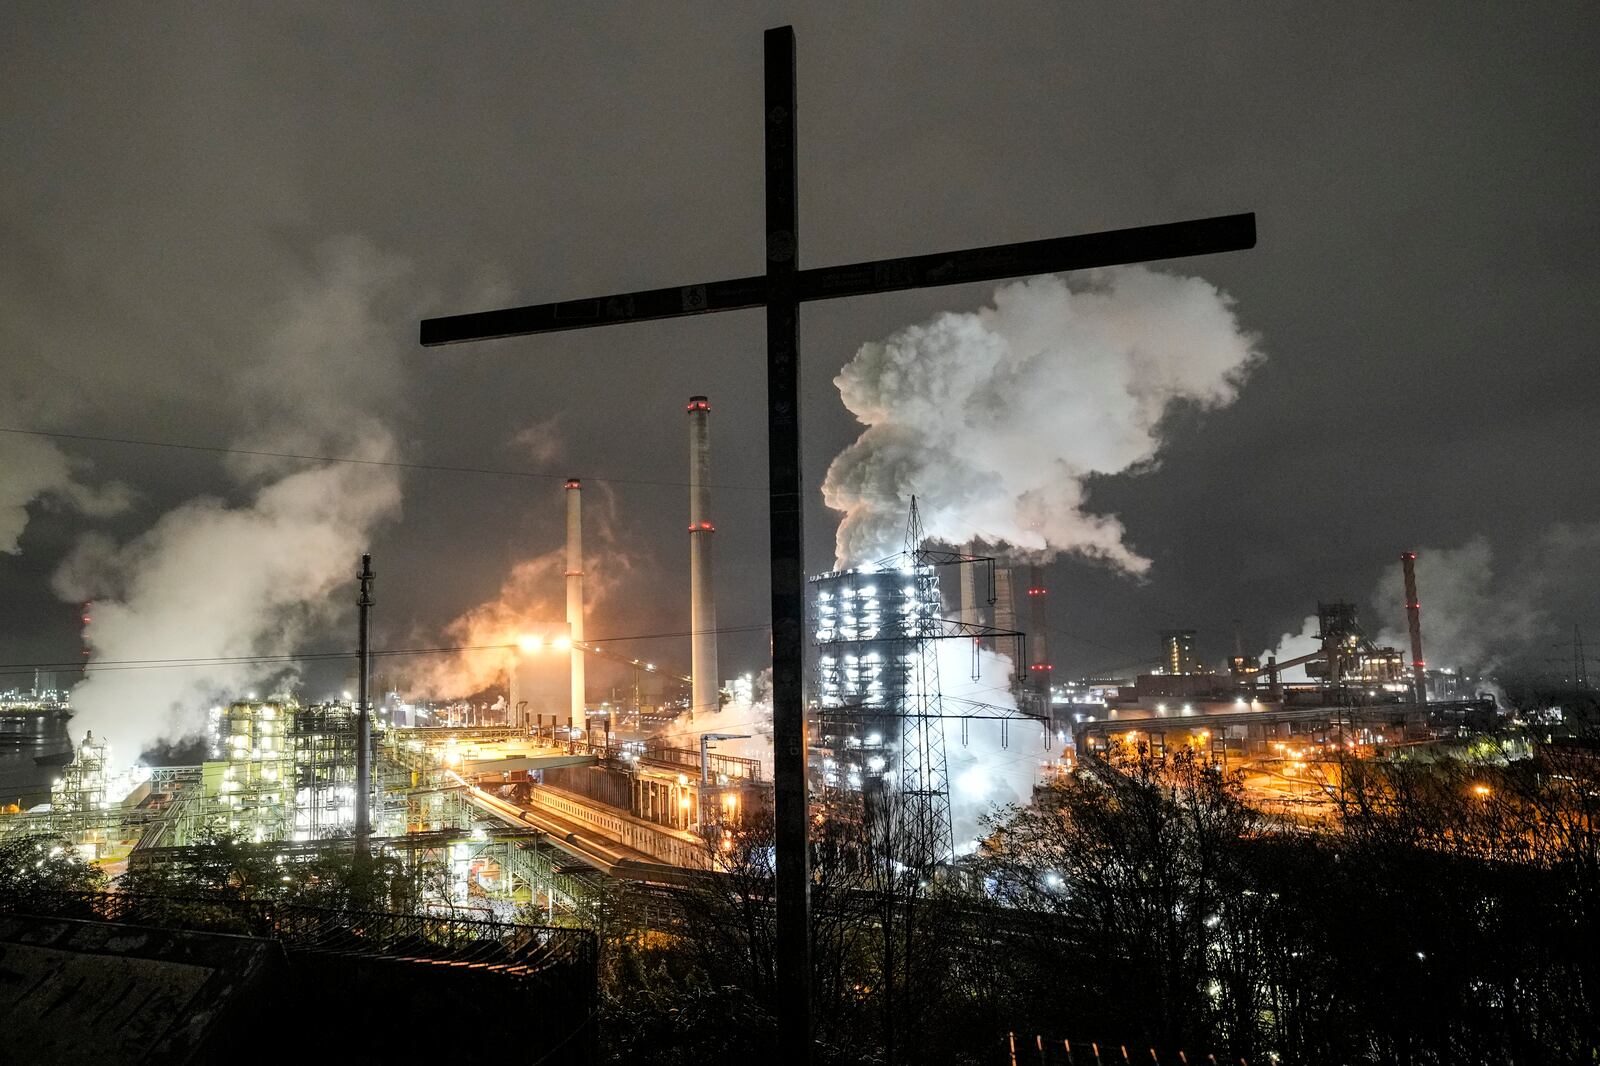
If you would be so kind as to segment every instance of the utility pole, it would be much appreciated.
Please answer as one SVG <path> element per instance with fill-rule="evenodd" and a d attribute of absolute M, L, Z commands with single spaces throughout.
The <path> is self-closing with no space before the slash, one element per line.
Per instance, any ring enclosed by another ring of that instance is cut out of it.
<path fill-rule="evenodd" d="M 359 617 L 357 730 L 355 836 L 357 862 L 364 865 L 370 857 L 371 816 L 370 811 L 371 768 L 370 665 L 369 630 L 369 610 L 372 605 L 371 584 L 373 577 L 370 554 L 363 554 L 360 574 Z"/>
<path fill-rule="evenodd" d="M 1580 691 L 1588 688 L 1587 667 L 1587 658 L 1585 654 L 1581 633 L 1581 628 L 1575 623 L 1573 640 L 1574 684 L 1575 690 Z"/>

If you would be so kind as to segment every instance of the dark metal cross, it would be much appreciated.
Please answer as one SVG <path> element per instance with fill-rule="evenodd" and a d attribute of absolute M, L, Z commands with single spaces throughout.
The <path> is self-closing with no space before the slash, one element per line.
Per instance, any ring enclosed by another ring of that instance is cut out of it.
<path fill-rule="evenodd" d="M 798 268 L 794 34 L 790 26 L 765 32 L 766 274 L 759 276 L 429 319 L 421 322 L 421 344 L 430 346 L 761 307 L 766 308 L 776 836 L 776 989 L 780 1045 L 788 1055 L 808 1056 L 810 1029 L 808 812 L 802 682 L 805 572 L 802 539 L 802 488 L 798 396 L 798 310 L 803 302 L 1247 249 L 1255 245 L 1254 214 L 1242 214 L 959 251 L 804 270 Z"/>

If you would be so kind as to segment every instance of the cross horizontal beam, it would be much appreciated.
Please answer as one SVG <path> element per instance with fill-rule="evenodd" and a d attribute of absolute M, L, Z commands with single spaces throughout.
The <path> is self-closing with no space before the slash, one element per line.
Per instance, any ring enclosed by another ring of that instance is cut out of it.
<path fill-rule="evenodd" d="M 798 271 L 798 299 L 803 302 L 964 283 L 989 281 L 1102 266 L 1171 259 L 1252 248 L 1256 240 L 1253 212 L 965 250 Z M 426 319 L 421 322 L 420 339 L 424 347 L 761 307 L 768 301 L 768 279 L 763 275 L 722 281 Z"/>

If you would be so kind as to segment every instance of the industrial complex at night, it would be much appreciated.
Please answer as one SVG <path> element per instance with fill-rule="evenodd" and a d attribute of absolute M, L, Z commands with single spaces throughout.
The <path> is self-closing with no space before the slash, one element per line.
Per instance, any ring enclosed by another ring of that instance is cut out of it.
<path fill-rule="evenodd" d="M 980 722 L 1004 738 L 975 758 L 1025 763 L 1030 788 L 1087 759 L 1113 765 L 1132 750 L 1198 749 L 1208 763 L 1250 770 L 1274 803 L 1291 784 L 1297 809 L 1333 802 L 1308 782 L 1308 768 L 1419 744 L 1450 744 L 1497 731 L 1505 716 L 1492 694 L 1464 690 L 1460 677 L 1426 670 L 1413 552 L 1403 554 L 1410 654 L 1372 644 L 1350 603 L 1317 603 L 1318 648 L 1283 660 L 1237 654 L 1214 667 L 1197 656 L 1193 630 L 1161 631 L 1145 668 L 1117 677 L 1059 679 L 1051 663 L 1042 566 L 935 546 L 925 539 L 911 500 L 903 552 L 871 563 L 815 575 L 809 581 L 808 771 L 814 812 L 829 818 L 891 796 L 923 870 L 957 869 L 970 846 L 953 838 L 952 804 L 963 802 L 948 765 Z M 504 634 L 497 685 L 473 700 L 439 700 L 400 690 L 372 693 L 369 810 L 372 844 L 411 865 L 438 864 L 439 904 L 507 914 L 519 904 L 589 922 L 608 878 L 671 884 L 717 865 L 706 838 L 772 807 L 771 707 L 757 678 L 718 679 L 709 399 L 688 400 L 688 675 L 622 656 L 587 640 L 582 481 L 569 478 L 553 501 L 565 510 L 565 608 L 562 620 L 528 618 Z M 89 733 L 59 770 L 48 801 L 0 819 L 0 834 L 60 833 L 91 857 L 119 869 L 189 860 L 205 842 L 223 836 L 300 852 L 357 831 L 361 701 L 302 702 L 292 695 L 239 694 L 208 709 L 203 759 L 183 766 L 139 763 Z M 53 694 L 12 693 L 8 716 L 67 714 L 68 704 Z M 601 700 L 593 680 L 614 675 L 624 681 Z"/>
<path fill-rule="evenodd" d="M 0 1064 L 231 1066 L 489 1061 L 545 1066 L 1600 1066 L 1600 567 L 1594 445 L 1600 6 L 1546 5 L 850 5 L 81 5 L 0 7 L 0 142 L 0 886 Z"/>
<path fill-rule="evenodd" d="M 320 973 L 329 942 L 358 957 L 500 975 L 494 998 L 592 978 L 596 946 L 572 938 L 614 922 L 620 900 L 645 901 L 639 935 L 692 936 L 697 919 L 678 908 L 762 868 L 775 805 L 772 707 L 765 677 L 719 678 L 709 398 L 688 400 L 688 600 L 683 621 L 690 673 L 620 654 L 588 638 L 582 481 L 571 477 L 549 499 L 564 515 L 561 616 L 518 618 L 488 650 L 500 663 L 488 689 L 454 698 L 373 686 L 366 638 L 373 569 L 363 559 L 359 585 L 362 647 L 351 692 L 322 702 L 240 692 L 208 708 L 195 761 L 172 764 L 127 758 L 91 732 L 62 753 L 37 757 L 55 776 L 47 800 L 0 815 L 0 844 L 48 841 L 126 886 L 97 904 L 72 896 L 118 922 L 171 924 L 170 907 L 148 885 L 190 885 L 242 847 L 287 889 L 328 885 L 328 856 L 353 853 L 407 887 L 409 919 L 380 938 L 349 930 L 349 914 L 233 901 L 230 923 L 283 939 L 291 970 Z M 911 498 L 900 553 L 810 577 L 807 587 L 806 765 L 810 821 L 824 832 L 885 842 L 897 891 L 954 890 L 988 874 L 1006 831 L 985 840 L 1009 804 L 1047 803 L 1065 780 L 1133 781 L 1161 766 L 1200 767 L 1274 824 L 1300 832 L 1333 832 L 1362 766 L 1487 748 L 1501 758 L 1528 751 L 1526 731 L 1494 694 L 1453 671 L 1427 669 L 1415 552 L 1400 555 L 1409 648 L 1376 645 L 1350 602 L 1317 602 L 1311 650 L 1204 660 L 1193 629 L 1152 631 L 1147 660 L 1120 675 L 1070 677 L 1052 662 L 1045 568 L 969 541 L 958 550 L 929 541 Z M 8 692 L 1 714 L 13 742 L 35 750 L 72 718 L 70 696 L 39 678 L 33 691 Z M 1009 794 L 987 787 L 998 776 L 1017 783 Z"/>

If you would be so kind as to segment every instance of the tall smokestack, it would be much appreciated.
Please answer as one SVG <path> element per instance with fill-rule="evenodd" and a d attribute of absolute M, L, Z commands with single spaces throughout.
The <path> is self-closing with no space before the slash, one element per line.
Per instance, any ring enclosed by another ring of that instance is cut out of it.
<path fill-rule="evenodd" d="M 1014 592 L 1013 568 L 1009 566 L 997 566 L 995 572 L 995 601 L 993 611 L 993 623 L 995 628 L 1004 631 L 1014 631 L 1018 630 Z M 1014 666 L 1014 675 L 1021 684 L 1025 685 L 1032 671 L 1024 671 L 1022 662 L 1018 661 Z M 1020 660 L 1021 652 L 1013 647 L 1012 653 Z"/>
<path fill-rule="evenodd" d="M 569 726 L 586 728 L 585 707 L 585 669 L 584 652 L 579 646 L 584 638 L 584 614 L 581 485 L 579 478 L 569 478 L 565 484 L 567 503 L 567 547 L 566 574 L 567 596 L 566 610 L 571 642 L 571 694 Z"/>
<path fill-rule="evenodd" d="M 1414 699 L 1417 704 L 1426 703 L 1425 665 L 1420 628 L 1420 604 L 1417 593 L 1414 565 L 1416 557 L 1415 552 L 1406 552 L 1401 555 L 1403 570 L 1407 614 L 1411 646 L 1414 681 Z"/>
<path fill-rule="evenodd" d="M 713 544 L 715 528 L 710 516 L 709 402 L 705 396 L 692 396 L 688 401 L 690 478 L 689 511 L 691 601 L 691 657 L 692 695 L 690 717 L 719 710 L 717 643 L 713 572 Z"/>
<path fill-rule="evenodd" d="M 959 567 L 959 619 L 962 623 L 974 625 L 980 624 L 982 620 L 977 600 L 977 564 L 967 563 Z M 968 543 L 964 550 L 967 555 L 976 556 L 976 541 Z"/>
<path fill-rule="evenodd" d="M 1029 609 L 1029 627 L 1030 677 L 1034 688 L 1046 701 L 1048 707 L 1052 674 L 1052 666 L 1049 658 L 1046 625 L 1045 599 L 1047 594 L 1042 566 L 1035 564 L 1029 567 L 1029 584 L 1027 590 Z"/>

